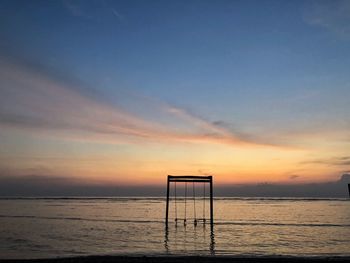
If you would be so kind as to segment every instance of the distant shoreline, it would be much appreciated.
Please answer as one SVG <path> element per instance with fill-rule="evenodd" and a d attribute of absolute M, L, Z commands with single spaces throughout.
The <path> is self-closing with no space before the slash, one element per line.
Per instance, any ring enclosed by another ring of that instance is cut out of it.
<path fill-rule="evenodd" d="M 156 200 L 160 200 L 165 201 L 167 197 L 163 196 L 0 196 L 0 200 L 109 200 L 107 199 L 116 200 L 120 199 L 123 200 L 127 199 L 132 200 L 139 200 L 143 199 Z M 277 200 L 285 201 L 294 200 L 299 201 L 297 200 L 304 201 L 329 201 L 327 200 L 334 201 L 349 201 L 350 199 L 349 197 L 324 197 L 294 196 L 296 197 L 290 196 L 217 196 L 213 198 L 216 200 L 264 200 L 271 201 Z M 185 197 L 181 195 L 177 197 L 180 201 Z"/>
<path fill-rule="evenodd" d="M 0 260 L 0 263 L 32 263 L 36 262 L 41 263 L 109 263 L 113 262 L 124 263 L 166 263 L 194 262 L 197 263 L 223 263 L 236 262 L 241 263 L 254 262 L 258 263 L 262 262 L 265 263 L 270 262 L 274 263 L 281 262 L 285 263 L 318 262 L 350 262 L 350 256 L 337 256 L 331 257 L 327 256 L 323 257 L 318 256 L 312 257 L 275 256 L 238 257 L 232 256 L 84 256 L 82 257 L 72 257 L 40 259 L 18 259 Z"/>

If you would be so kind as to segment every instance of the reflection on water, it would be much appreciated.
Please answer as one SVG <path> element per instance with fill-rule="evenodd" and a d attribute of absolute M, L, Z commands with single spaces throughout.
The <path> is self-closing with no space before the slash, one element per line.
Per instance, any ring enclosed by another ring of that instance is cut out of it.
<path fill-rule="evenodd" d="M 184 247 L 183 251 L 187 251 L 186 246 L 190 245 L 189 239 L 188 241 L 187 236 L 187 225 L 185 225 L 180 229 L 176 224 L 173 230 L 170 234 L 171 236 L 169 237 L 169 226 L 165 225 L 164 231 L 165 235 L 164 242 L 164 246 L 166 254 L 172 254 L 172 250 L 176 251 L 179 244 Z M 210 255 L 215 255 L 215 241 L 214 228 L 212 224 L 204 223 L 194 228 L 191 234 L 193 234 L 193 245 L 198 249 L 197 245 L 202 241 L 206 245 L 208 246 L 208 250 Z M 183 232 L 183 235 L 178 235 L 179 230 Z M 210 229 L 208 234 L 207 228 Z M 180 239 L 183 237 L 183 240 Z M 208 237 L 209 234 L 209 239 Z"/>
<path fill-rule="evenodd" d="M 192 213 L 187 214 L 188 222 L 186 226 L 174 222 L 174 208 L 170 207 L 170 219 L 168 228 L 165 228 L 164 218 L 165 212 L 165 200 L 161 198 L 93 198 L 83 199 L 26 199 L 12 200 L 0 199 L 0 258 L 30 258 L 103 254 L 127 254 L 218 255 L 309 255 L 313 256 L 336 255 L 350 255 L 350 201 L 343 199 L 289 199 L 229 198 L 216 198 L 214 204 L 214 226 L 199 224 L 194 228 Z M 178 217 L 183 218 L 181 207 L 181 200 L 178 204 Z M 198 211 L 202 211 L 198 203 Z M 189 207 L 187 212 L 193 208 Z"/>

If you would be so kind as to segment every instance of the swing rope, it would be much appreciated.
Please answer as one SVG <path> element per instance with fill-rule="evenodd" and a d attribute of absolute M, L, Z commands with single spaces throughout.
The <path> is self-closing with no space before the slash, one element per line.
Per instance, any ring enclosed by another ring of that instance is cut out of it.
<path fill-rule="evenodd" d="M 184 215 L 184 225 L 186 225 L 187 211 L 186 207 L 187 208 L 186 200 L 187 202 L 187 182 L 185 182 L 185 195 L 184 204 L 185 208 Z"/>
<path fill-rule="evenodd" d="M 194 212 L 194 223 L 195 227 L 197 225 L 196 212 L 196 203 L 195 194 L 195 190 L 194 181 L 193 184 L 193 198 Z"/>
<path fill-rule="evenodd" d="M 175 183 L 175 222 L 177 222 L 177 195 L 176 182 Z"/>
<path fill-rule="evenodd" d="M 206 186 L 204 182 L 203 185 L 203 220 L 205 223 L 205 204 L 206 198 L 205 200 L 206 196 Z"/>

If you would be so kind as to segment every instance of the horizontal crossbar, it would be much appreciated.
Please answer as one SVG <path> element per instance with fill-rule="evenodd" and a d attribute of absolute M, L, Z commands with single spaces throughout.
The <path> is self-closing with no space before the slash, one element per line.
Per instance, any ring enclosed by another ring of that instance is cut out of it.
<path fill-rule="evenodd" d="M 183 179 L 179 179 L 175 180 L 169 180 L 169 182 L 198 182 L 209 183 L 211 182 L 210 180 L 198 179 L 200 180 L 187 179 L 189 180 Z"/>
<path fill-rule="evenodd" d="M 208 182 L 208 183 L 212 181 L 212 176 L 185 176 L 176 176 L 168 175 L 168 181 L 171 182 Z"/>

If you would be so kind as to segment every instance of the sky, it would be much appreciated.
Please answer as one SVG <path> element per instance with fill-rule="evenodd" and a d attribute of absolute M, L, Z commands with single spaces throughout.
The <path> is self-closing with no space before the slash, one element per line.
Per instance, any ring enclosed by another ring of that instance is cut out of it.
<path fill-rule="evenodd" d="M 70 183 L 126 187 L 161 186 L 166 182 L 166 175 L 213 175 L 216 185 L 265 183 L 288 184 L 320 183 L 338 180 L 341 174 L 350 172 L 350 1 L 127 1 L 37 1 L 0 0 L 0 177 L 25 182 L 27 178 L 41 179 L 43 188 L 60 180 Z"/>

